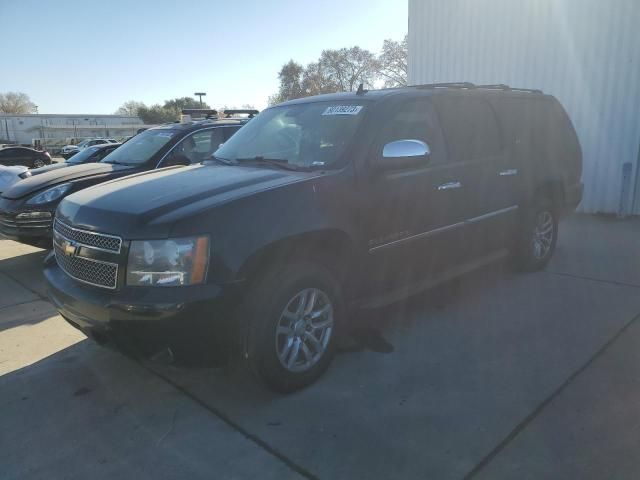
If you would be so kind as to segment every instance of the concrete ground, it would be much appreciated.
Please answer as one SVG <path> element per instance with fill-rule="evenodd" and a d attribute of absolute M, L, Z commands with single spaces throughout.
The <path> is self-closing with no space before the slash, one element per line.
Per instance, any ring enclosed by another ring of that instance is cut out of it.
<path fill-rule="evenodd" d="M 640 298 L 640 222 L 576 215 L 563 222 L 557 252 L 546 272 L 516 276 L 500 264 L 391 308 L 360 313 L 363 326 L 344 346 L 329 371 L 315 386 L 286 397 L 261 390 L 242 369 L 188 369 L 151 362 L 139 363 L 99 347 L 67 325 L 44 299 L 44 286 L 39 270 L 44 252 L 0 239 L 0 464 L 3 478 L 240 478 L 565 479 L 637 479 L 640 475 Z"/>

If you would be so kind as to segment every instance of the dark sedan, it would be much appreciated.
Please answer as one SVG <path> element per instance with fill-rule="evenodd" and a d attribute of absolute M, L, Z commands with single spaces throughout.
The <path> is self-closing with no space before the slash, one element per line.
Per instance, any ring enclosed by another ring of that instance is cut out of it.
<path fill-rule="evenodd" d="M 99 162 L 122 144 L 119 143 L 107 143 L 86 148 L 64 162 L 51 164 L 43 167 L 34 169 L 30 171 L 31 176 L 37 175 L 62 168 L 88 163 L 94 163 Z"/>
<path fill-rule="evenodd" d="M 187 165 L 209 159 L 214 151 L 250 119 L 244 118 L 214 118 L 201 121 L 188 121 L 181 123 L 172 123 L 153 128 L 137 135 L 97 163 L 72 164 L 67 168 L 58 168 L 28 177 L 13 184 L 0 196 L 0 233 L 13 240 L 32 245 L 50 245 L 51 240 L 53 220 L 57 206 L 65 196 L 88 187 L 125 176 L 159 168 Z"/>
<path fill-rule="evenodd" d="M 30 168 L 37 168 L 52 164 L 51 163 L 51 157 L 47 151 L 39 151 L 31 148 L 19 146 L 11 146 L 0 149 L 0 165 L 7 166 L 24 166 Z"/>

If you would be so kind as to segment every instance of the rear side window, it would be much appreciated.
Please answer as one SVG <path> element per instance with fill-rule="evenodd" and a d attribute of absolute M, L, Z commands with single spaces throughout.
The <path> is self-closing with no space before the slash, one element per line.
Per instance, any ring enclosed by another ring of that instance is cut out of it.
<path fill-rule="evenodd" d="M 431 151 L 430 163 L 444 162 L 445 156 L 445 146 L 441 128 L 437 118 L 437 114 L 432 103 L 427 99 L 413 99 L 399 105 L 395 111 L 386 119 L 379 135 L 378 155 L 380 155 L 385 144 L 400 140 L 420 140 L 428 144 Z"/>
<path fill-rule="evenodd" d="M 495 115 L 489 104 L 484 99 L 465 96 L 456 97 L 443 95 L 435 98 L 435 100 L 445 137 L 447 142 L 450 161 L 458 162 L 495 157 L 502 153 L 502 146 L 500 132 Z"/>

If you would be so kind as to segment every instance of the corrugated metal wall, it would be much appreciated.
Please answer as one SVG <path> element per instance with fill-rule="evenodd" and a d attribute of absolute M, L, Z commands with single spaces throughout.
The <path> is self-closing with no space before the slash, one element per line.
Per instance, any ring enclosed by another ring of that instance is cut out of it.
<path fill-rule="evenodd" d="M 568 111 L 578 132 L 584 153 L 584 172 L 585 194 L 580 210 L 588 212 L 618 212 L 621 200 L 623 164 L 630 161 L 633 165 L 627 206 L 630 210 L 635 190 L 635 213 L 640 214 L 640 175 L 638 171 L 640 144 L 640 0 L 409 0 L 409 83 L 414 84 L 453 81 L 470 81 L 476 83 L 504 83 L 514 86 L 541 89 L 556 96 Z"/>

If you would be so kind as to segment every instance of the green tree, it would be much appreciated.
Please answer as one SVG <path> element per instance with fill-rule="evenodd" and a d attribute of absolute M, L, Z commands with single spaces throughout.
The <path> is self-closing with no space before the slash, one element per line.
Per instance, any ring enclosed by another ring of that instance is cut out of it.
<path fill-rule="evenodd" d="M 378 58 L 378 74 L 384 81 L 385 87 L 395 87 L 407 85 L 407 76 L 408 70 L 407 66 L 408 50 L 408 39 L 407 36 L 400 42 L 388 39 L 384 41 L 382 51 Z"/>
<path fill-rule="evenodd" d="M 15 114 L 24 114 L 35 113 L 37 109 L 36 105 L 31 100 L 27 94 L 20 92 L 8 92 L 4 94 L 0 94 L 0 113 Z"/>
<path fill-rule="evenodd" d="M 138 109 L 138 115 L 145 125 L 151 125 L 165 123 L 177 120 L 178 118 L 174 111 L 164 108 L 161 104 L 157 104 L 150 106 L 143 106 Z"/>
<path fill-rule="evenodd" d="M 276 104 L 287 100 L 304 97 L 305 95 L 302 85 L 303 75 L 305 71 L 304 67 L 302 65 L 291 60 L 284 65 L 279 72 L 278 77 L 280 84 L 278 93 L 269 98 L 269 104 Z"/>
<path fill-rule="evenodd" d="M 208 104 L 204 101 L 201 106 L 199 99 L 198 101 L 190 97 L 181 97 L 167 100 L 164 103 L 163 108 L 174 113 L 177 118 L 181 113 L 182 109 L 197 109 L 201 108 L 206 109 L 210 108 Z"/>

